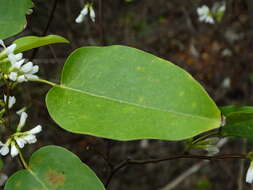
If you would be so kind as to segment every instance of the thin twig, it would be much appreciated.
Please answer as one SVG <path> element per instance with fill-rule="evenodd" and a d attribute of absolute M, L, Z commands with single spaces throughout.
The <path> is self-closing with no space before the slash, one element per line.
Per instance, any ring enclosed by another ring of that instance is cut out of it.
<path fill-rule="evenodd" d="M 202 160 L 185 171 L 184 171 L 177 177 L 165 186 L 159 190 L 171 190 L 175 188 L 180 184 L 181 184 L 183 180 L 187 179 L 190 175 L 192 175 L 203 167 L 210 162 L 207 160 Z M 217 143 L 217 147 L 220 148 L 227 143 L 228 139 L 227 138 L 223 138 Z"/>
<path fill-rule="evenodd" d="M 50 25 L 51 24 L 54 17 L 54 15 L 57 5 L 58 0 L 54 0 L 51 11 L 49 17 L 48 21 L 44 30 L 41 35 L 41 36 L 45 36 L 47 33 L 49 29 Z M 33 60 L 37 54 L 39 49 L 39 47 L 33 50 L 32 55 L 30 59 L 31 60 Z"/>
<path fill-rule="evenodd" d="M 235 159 L 247 159 L 245 154 L 224 154 L 222 155 L 209 156 L 195 155 L 176 155 L 158 159 L 137 160 L 132 159 L 128 159 L 121 162 L 121 163 L 114 167 L 114 168 L 110 174 L 105 184 L 105 187 L 108 187 L 113 176 L 121 169 L 129 165 L 140 165 L 154 163 L 158 163 L 162 162 L 167 161 L 178 159 L 194 159 L 209 160 L 211 161 L 216 160 Z"/>
<path fill-rule="evenodd" d="M 105 33 L 103 23 L 103 1 L 101 0 L 99 0 L 99 19 L 98 17 L 99 23 L 99 29 L 100 37 L 101 45 L 106 45 L 107 43 L 105 38 L 105 34 L 103 33 Z"/>

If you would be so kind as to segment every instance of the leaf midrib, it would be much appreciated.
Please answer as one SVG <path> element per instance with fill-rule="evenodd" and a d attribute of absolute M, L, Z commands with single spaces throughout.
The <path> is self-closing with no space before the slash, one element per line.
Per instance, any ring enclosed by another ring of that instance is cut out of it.
<path fill-rule="evenodd" d="M 50 190 L 43 181 L 39 179 L 39 177 L 35 174 L 37 173 L 35 173 L 30 169 L 28 167 L 27 171 L 31 173 L 30 174 L 35 178 L 35 180 L 39 182 L 43 187 L 44 188 L 47 190 Z"/>
<path fill-rule="evenodd" d="M 212 119 L 210 118 L 197 115 L 193 115 L 185 113 L 181 113 L 176 111 L 170 110 L 166 110 L 153 107 L 149 106 L 145 106 L 143 105 L 137 104 L 130 102 L 128 102 L 116 99 L 109 97 L 98 95 L 94 94 L 90 92 L 84 91 L 77 89 L 72 88 L 64 85 L 64 84 L 54 86 L 60 88 L 74 91 L 83 94 L 95 97 L 100 98 L 114 102 L 119 103 L 131 105 L 137 107 L 141 107 L 141 108 L 153 110 L 158 111 L 169 113 L 176 114 L 174 115 L 179 115 L 187 117 L 196 118 L 203 120 L 213 121 L 217 122 L 219 120 L 215 119 Z"/>

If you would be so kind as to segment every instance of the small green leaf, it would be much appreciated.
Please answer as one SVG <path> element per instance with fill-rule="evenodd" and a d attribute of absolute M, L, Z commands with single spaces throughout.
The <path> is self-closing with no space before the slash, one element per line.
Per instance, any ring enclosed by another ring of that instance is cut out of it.
<path fill-rule="evenodd" d="M 24 29 L 24 27 L 26 24 L 26 18 L 25 16 L 28 9 L 33 7 L 33 4 L 31 0 L 0 0 L 0 39 L 5 39 L 14 35 L 20 32 Z"/>
<path fill-rule="evenodd" d="M 61 147 L 55 146 L 47 146 L 40 149 L 33 154 L 30 160 L 29 169 L 25 170 L 21 170 L 12 175 L 7 182 L 4 189 L 7 190 L 76 190 L 80 189 L 91 190 L 105 190 L 102 184 L 95 174 L 89 167 L 82 163 L 80 159 L 75 155 L 67 150 Z"/>
<path fill-rule="evenodd" d="M 47 36 L 42 37 L 32 36 L 28 36 L 20 38 L 14 41 L 13 44 L 14 42 L 17 46 L 15 50 L 15 53 L 23 52 L 31 49 L 47 45 L 57 43 L 69 43 L 69 41 L 62 37 L 57 35 L 49 35 Z"/>
<path fill-rule="evenodd" d="M 219 127 L 220 123 L 220 112 L 216 105 L 199 83 L 195 80 L 186 71 L 167 61 L 137 49 L 123 46 L 110 46 L 108 47 L 85 47 L 77 50 L 71 54 L 64 66 L 60 85 L 53 88 L 48 92 L 46 100 L 48 110 L 51 116 L 62 128 L 75 133 L 88 134 L 96 136 L 120 140 L 128 140 L 149 138 L 154 139 L 177 140 L 185 139 L 191 137 L 208 130 Z"/>
<path fill-rule="evenodd" d="M 224 107 L 220 107 L 220 109 L 222 113 L 226 118 L 226 124 L 222 129 L 221 131 L 223 136 L 238 136 L 248 138 L 252 138 L 253 136 L 253 107 L 247 106 L 240 107 L 236 106 L 226 106 Z"/>

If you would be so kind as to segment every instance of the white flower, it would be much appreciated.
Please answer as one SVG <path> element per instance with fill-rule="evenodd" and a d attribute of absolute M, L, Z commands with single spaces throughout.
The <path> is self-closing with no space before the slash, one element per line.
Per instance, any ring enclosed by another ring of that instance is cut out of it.
<path fill-rule="evenodd" d="M 23 138 L 15 138 L 16 143 L 17 143 L 20 148 L 23 148 L 26 143 L 26 140 Z"/>
<path fill-rule="evenodd" d="M 7 47 L 3 44 L 2 44 L 5 49 L 5 52 L 8 54 L 6 55 L 14 53 L 15 47 L 16 49 L 16 44 L 13 44 Z"/>
<path fill-rule="evenodd" d="M 22 66 L 21 66 L 20 70 L 23 72 L 26 79 L 38 78 L 39 77 L 35 75 L 33 75 L 39 71 L 39 66 L 35 65 L 34 66 L 32 62 L 29 62 L 27 63 Z"/>
<path fill-rule="evenodd" d="M 248 183 L 252 183 L 253 181 L 253 162 L 251 161 L 250 165 L 247 171 L 246 178 L 246 182 Z"/>
<path fill-rule="evenodd" d="M 89 5 L 87 3 L 84 8 L 81 10 L 80 14 L 84 15 L 85 17 L 88 13 L 88 9 Z"/>
<path fill-rule="evenodd" d="M 12 67 L 17 68 L 15 69 L 20 69 L 21 65 L 25 62 L 25 59 L 22 59 L 18 61 L 13 64 L 12 63 Z"/>
<path fill-rule="evenodd" d="M 212 14 L 208 6 L 204 5 L 201 7 L 197 8 L 197 12 L 199 17 L 199 21 L 208 23 L 213 24 L 214 24 L 214 20 L 212 16 Z"/>
<path fill-rule="evenodd" d="M 27 144 L 37 143 L 37 139 L 35 135 L 42 131 L 42 129 L 41 125 L 37 125 L 37 126 L 30 130 L 25 132 L 19 132 L 17 129 L 17 132 L 12 135 L 6 142 L 5 144 L 0 141 L 0 154 L 3 156 L 7 155 L 9 152 L 9 145 L 10 147 L 10 153 L 13 158 L 19 154 L 19 148 L 21 149 Z M 27 117 L 27 114 L 24 112 L 22 112 L 21 115 L 20 123 L 22 123 L 18 125 L 22 125 L 24 124 Z"/>
<path fill-rule="evenodd" d="M 25 145 L 26 143 L 31 144 L 37 142 L 36 136 L 34 136 L 42 131 L 42 129 L 41 125 L 37 125 L 37 126 L 30 130 L 22 133 L 22 135 L 18 138 L 22 145 L 22 141 Z M 21 139 L 23 140 L 20 140 Z"/>
<path fill-rule="evenodd" d="M 14 134 L 14 138 L 17 144 L 20 148 L 23 148 L 25 144 L 32 144 L 37 142 L 37 138 L 36 138 L 35 134 L 37 134 L 42 131 L 42 129 L 41 125 L 37 125 L 37 126 L 30 130 L 16 135 L 16 137 Z"/>
<path fill-rule="evenodd" d="M 0 140 L 0 146 L 1 146 L 0 150 L 0 154 L 4 156 L 8 154 L 9 152 L 9 148 L 7 144 L 3 144 Z"/>
<path fill-rule="evenodd" d="M 219 148 L 215 145 L 205 145 L 204 149 L 207 151 L 209 156 L 215 155 L 215 154 L 219 153 Z"/>
<path fill-rule="evenodd" d="M 16 102 L 16 98 L 13 96 L 9 96 L 8 107 L 9 109 L 13 107 L 13 106 Z M 7 101 L 7 97 L 8 96 L 4 95 L 4 100 L 5 104 Z"/>
<path fill-rule="evenodd" d="M 16 64 L 16 62 L 21 61 L 23 57 L 23 54 L 21 53 L 16 54 L 12 53 L 10 53 L 9 55 L 8 53 L 8 58 L 12 66 Z"/>
<path fill-rule="evenodd" d="M 28 116 L 26 112 L 22 112 L 20 116 L 20 120 L 18 126 L 18 127 L 22 128 L 25 124 L 26 120 Z"/>
<path fill-rule="evenodd" d="M 217 154 L 219 151 L 219 146 L 216 144 L 218 143 L 220 139 L 217 137 L 210 137 L 212 138 L 208 138 L 200 141 L 193 145 L 193 148 L 203 149 L 203 150 L 207 151 L 209 156 L 211 156 Z"/>
<path fill-rule="evenodd" d="M 89 7 L 89 12 L 90 10 L 89 14 L 90 12 L 90 17 L 93 22 L 95 22 L 95 12 L 91 4 Z"/>
<path fill-rule="evenodd" d="M 13 44 L 7 47 L 5 45 L 3 41 L 1 39 L 0 41 L 0 45 L 4 48 L 4 52 L 5 52 L 9 60 L 12 65 L 16 63 L 16 62 L 21 60 L 23 56 L 23 54 L 22 53 L 14 54 L 15 48 L 16 48 L 16 44 Z"/>
<path fill-rule="evenodd" d="M 231 86 L 231 79 L 228 77 L 226 77 L 221 84 L 222 87 L 226 89 L 229 89 Z"/>
<path fill-rule="evenodd" d="M 20 69 L 20 71 L 24 72 L 25 73 L 26 73 L 32 70 L 33 66 L 33 63 L 32 62 L 28 62 L 24 64 Z"/>
<path fill-rule="evenodd" d="M 84 16 L 81 14 L 79 14 L 75 21 L 76 23 L 80 23 L 84 21 Z"/>
<path fill-rule="evenodd" d="M 35 134 L 37 134 L 41 132 L 42 130 L 42 129 L 41 125 L 37 125 L 37 126 L 30 130 L 24 133 L 26 134 L 22 137 L 28 144 L 31 144 L 37 142 L 37 140 Z"/>
<path fill-rule="evenodd" d="M 18 74 L 15 72 L 11 72 L 9 75 L 9 79 L 13 81 L 16 81 L 17 79 Z"/>
<path fill-rule="evenodd" d="M 35 65 L 34 66 L 32 62 L 27 62 L 26 64 L 24 59 L 21 60 L 12 65 L 13 69 L 17 69 L 19 71 L 15 72 L 10 72 L 9 77 L 10 80 L 15 81 L 19 83 L 25 82 L 29 79 L 37 79 L 38 77 L 39 76 L 35 75 L 39 70 L 39 66 Z"/>
<path fill-rule="evenodd" d="M 89 10 L 88 11 L 89 7 L 89 4 L 86 4 L 83 9 L 82 9 L 80 13 L 76 19 L 75 21 L 76 23 L 80 23 L 84 21 L 85 16 L 87 15 Z"/>
<path fill-rule="evenodd" d="M 14 157 L 18 155 L 19 153 L 19 151 L 17 147 L 15 142 L 13 140 L 11 143 L 11 152 L 10 153 L 12 157 Z"/>
<path fill-rule="evenodd" d="M 16 48 L 16 44 L 13 44 L 7 47 L 5 45 L 3 41 L 1 39 L 0 41 L 0 45 L 4 47 L 4 51 L 6 54 L 10 63 L 11 63 L 10 73 L 8 74 L 8 78 L 12 81 L 21 83 L 26 81 L 29 79 L 37 79 L 38 77 L 38 76 L 34 74 L 37 73 L 39 71 L 39 67 L 31 62 L 29 62 L 25 63 L 25 59 L 23 59 L 23 55 L 22 53 L 14 54 L 15 48 Z"/>
<path fill-rule="evenodd" d="M 22 75 L 18 77 L 17 80 L 18 83 L 21 83 L 26 81 L 25 75 Z"/>
<path fill-rule="evenodd" d="M 26 144 L 30 144 L 38 142 L 37 141 L 36 134 L 40 133 L 42 130 L 42 129 L 41 125 L 38 125 L 33 128 L 29 130 L 24 132 L 20 132 L 22 128 L 25 124 L 26 120 L 28 116 L 26 112 L 25 112 L 23 108 L 21 112 L 20 109 L 18 113 L 20 116 L 20 120 L 15 133 L 8 138 L 5 144 L 0 141 L 0 154 L 4 156 L 8 154 L 9 152 L 9 145 L 10 147 L 10 153 L 12 157 L 14 157 L 19 154 L 19 149 L 22 149 Z"/>
<path fill-rule="evenodd" d="M 37 140 L 36 136 L 32 134 L 29 134 L 23 137 L 23 138 L 28 144 L 32 144 L 37 142 Z"/>
<path fill-rule="evenodd" d="M 95 22 L 95 12 L 92 6 L 92 4 L 88 3 L 87 3 L 81 11 L 77 18 L 75 20 L 76 23 L 80 23 L 84 21 L 86 15 L 89 13 L 89 15 L 92 21 Z"/>
<path fill-rule="evenodd" d="M 37 125 L 37 126 L 30 130 L 25 132 L 17 132 L 10 137 L 4 145 L 0 140 L 0 154 L 3 156 L 7 155 L 9 152 L 9 146 L 11 146 L 10 151 L 11 156 L 13 157 L 17 156 L 19 152 L 19 148 L 21 149 L 27 144 L 37 143 L 37 139 L 35 135 L 42 131 L 42 127 L 39 125 Z M 24 113 L 26 112 L 22 112 L 22 114 Z"/>
<path fill-rule="evenodd" d="M 33 8 L 32 10 L 31 8 L 27 10 L 26 13 L 27 15 L 31 15 L 33 12 Z"/>
<path fill-rule="evenodd" d="M 26 132 L 29 134 L 35 135 L 36 134 L 41 132 L 42 130 L 42 129 L 41 125 L 38 125 L 32 129 Z"/>

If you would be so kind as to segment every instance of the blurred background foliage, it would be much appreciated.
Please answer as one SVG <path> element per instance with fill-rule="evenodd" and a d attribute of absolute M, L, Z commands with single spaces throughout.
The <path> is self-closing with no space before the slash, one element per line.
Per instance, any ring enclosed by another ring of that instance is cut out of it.
<path fill-rule="evenodd" d="M 33 14 L 28 16 L 28 24 L 25 31 L 18 36 L 31 35 L 59 34 L 65 37 L 72 42 L 68 45 L 57 44 L 44 47 L 25 54 L 40 66 L 40 77 L 56 82 L 60 79 L 59 74 L 68 55 L 75 49 L 82 46 L 97 45 L 95 46 L 118 44 L 132 46 L 146 51 L 173 62 L 191 73 L 205 88 L 213 99 L 217 102 L 218 106 L 233 104 L 238 105 L 252 105 L 253 99 L 253 66 L 252 62 L 253 56 L 252 48 L 253 30 L 253 0 L 226 0 L 226 12 L 220 24 L 207 24 L 199 22 L 196 9 L 204 4 L 211 7 L 215 1 L 211 0 L 98 0 L 90 1 L 93 5 L 96 15 L 96 23 L 87 18 L 84 23 L 79 24 L 75 23 L 75 19 L 87 1 L 77 0 L 34 0 L 35 5 Z M 28 109 L 30 126 L 40 123 L 44 128 L 44 133 L 38 137 L 40 143 L 25 151 L 31 152 L 38 147 L 49 144 L 54 144 L 64 146 L 75 153 L 94 170 L 104 183 L 113 166 L 126 158 L 142 159 L 163 157 L 181 152 L 184 142 L 170 142 L 155 140 L 149 140 L 125 142 L 114 141 L 82 135 L 75 135 L 62 130 L 51 120 L 45 107 L 44 98 L 49 86 L 41 84 L 31 83 L 19 85 L 21 87 L 12 93 L 29 105 Z M 163 163 L 146 165 L 130 166 L 122 170 L 115 175 L 107 189 L 112 190 L 141 190 L 184 190 L 188 189 L 205 190 L 211 189 L 216 190 L 251 189 L 250 185 L 245 184 L 244 177 L 248 163 L 235 160 L 211 162 L 206 165 L 197 160 L 176 160 Z M 248 141 L 231 139 L 221 150 L 222 153 L 242 153 L 251 149 L 253 141 Z M 182 175 L 191 167 L 200 164 L 200 168 L 186 177 Z M 5 164 L 5 171 L 13 172 L 19 166 L 14 164 Z M 183 179 L 173 187 L 177 181 L 179 176 Z M 13 163 L 10 158 L 6 158 L 5 162 Z"/>

